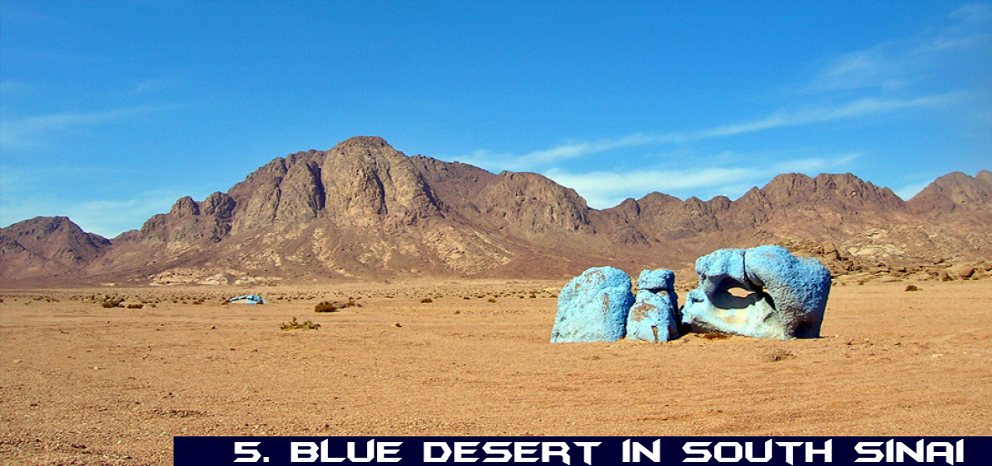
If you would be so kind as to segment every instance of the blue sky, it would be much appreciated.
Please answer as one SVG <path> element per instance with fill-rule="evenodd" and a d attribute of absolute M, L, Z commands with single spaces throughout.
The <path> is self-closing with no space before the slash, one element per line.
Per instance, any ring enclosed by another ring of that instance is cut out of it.
<path fill-rule="evenodd" d="M 4 1 L 0 2 L 0 226 L 40 215 L 67 215 L 86 230 L 112 237 L 167 209 L 182 195 L 201 200 L 212 192 L 226 190 L 272 158 L 311 148 L 325 150 L 353 135 L 379 135 L 403 152 L 475 164 L 491 171 L 534 171 L 575 189 L 594 207 L 605 208 L 656 190 L 681 197 L 737 196 L 783 172 L 854 174 L 909 198 L 938 176 L 958 170 L 972 175 L 992 165 L 992 2 L 903 1 L 362 1 Z"/>

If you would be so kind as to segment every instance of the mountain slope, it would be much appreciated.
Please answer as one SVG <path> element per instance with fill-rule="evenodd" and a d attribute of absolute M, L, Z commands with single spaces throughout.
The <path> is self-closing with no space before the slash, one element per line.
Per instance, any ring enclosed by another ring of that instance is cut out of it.
<path fill-rule="evenodd" d="M 992 173 L 983 170 L 975 178 L 958 172 L 939 178 L 909 202 L 851 174 L 783 175 L 733 201 L 721 195 L 708 201 L 653 193 L 606 210 L 590 209 L 578 193 L 536 173 L 493 173 L 465 164 L 402 154 L 379 137 L 355 137 L 324 151 L 313 150 L 276 158 L 224 192 L 217 192 L 198 202 L 189 197 L 180 198 L 168 213 L 153 216 L 138 230 L 123 234 L 112 241 L 85 233 L 64 217 L 32 219 L 0 230 L 0 273 L 5 281 L 70 275 L 81 281 L 133 281 L 163 283 L 253 283 L 286 279 L 420 275 L 531 277 L 571 277 L 589 266 L 609 264 L 628 269 L 690 267 L 696 257 L 724 247 L 748 247 L 767 243 L 826 244 L 835 273 L 852 269 L 854 262 L 898 264 L 947 259 L 988 259 L 992 246 Z"/>
<path fill-rule="evenodd" d="M 111 242 L 101 236 L 85 232 L 66 217 L 37 217 L 0 229 L 0 276 L 7 278 L 34 278 L 53 277 L 80 271 L 109 250 Z"/>

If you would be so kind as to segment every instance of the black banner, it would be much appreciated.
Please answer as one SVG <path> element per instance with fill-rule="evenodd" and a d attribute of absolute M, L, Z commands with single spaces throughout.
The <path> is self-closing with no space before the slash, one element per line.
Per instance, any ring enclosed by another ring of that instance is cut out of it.
<path fill-rule="evenodd" d="M 546 464 L 576 466 L 589 465 L 713 463 L 758 463 L 766 465 L 848 464 L 865 463 L 944 464 L 990 464 L 992 460 L 992 437 L 174 437 L 174 462 L 175 466 L 257 464 L 282 465 L 309 463 L 376 463 L 410 465 L 428 465 L 462 463 Z"/>

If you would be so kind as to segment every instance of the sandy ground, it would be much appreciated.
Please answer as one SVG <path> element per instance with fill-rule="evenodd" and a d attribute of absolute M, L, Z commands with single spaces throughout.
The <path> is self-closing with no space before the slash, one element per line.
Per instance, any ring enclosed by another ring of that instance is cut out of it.
<path fill-rule="evenodd" d="M 646 435 L 991 435 L 992 427 L 992 279 L 972 282 L 919 282 L 920 291 L 905 292 L 907 281 L 833 287 L 820 340 L 769 341 L 737 337 L 709 339 L 695 334 L 664 344 L 638 342 L 549 344 L 558 289 L 565 282 L 477 281 L 248 288 L 220 287 L 0 291 L 0 464 L 171 464 L 173 435 Z M 142 309 L 104 308 L 88 299 L 93 294 L 116 293 L 129 296 L 125 304 L 148 301 Z M 260 293 L 272 302 L 266 306 L 222 305 L 222 299 L 247 292 Z M 323 300 L 343 301 L 350 296 L 363 306 L 316 314 L 313 305 Z M 321 323 L 320 329 L 281 331 L 278 326 L 294 317 Z"/>

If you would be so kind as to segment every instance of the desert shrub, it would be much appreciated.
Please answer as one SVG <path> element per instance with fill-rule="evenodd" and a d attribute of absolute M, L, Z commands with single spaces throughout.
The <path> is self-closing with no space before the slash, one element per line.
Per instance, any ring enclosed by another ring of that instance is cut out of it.
<path fill-rule="evenodd" d="M 285 322 L 280 324 L 279 328 L 284 331 L 301 329 L 305 330 L 308 329 L 315 330 L 320 328 L 320 324 L 308 320 L 301 323 L 297 321 L 297 317 L 293 316 L 290 322 Z"/>
<path fill-rule="evenodd" d="M 764 362 L 772 363 L 797 358 L 794 354 L 788 351 L 780 349 L 775 349 L 771 351 L 766 353 L 763 357 Z"/>
<path fill-rule="evenodd" d="M 420 303 L 432 303 L 433 301 L 430 297 L 421 299 Z"/>
<path fill-rule="evenodd" d="M 489 298 L 487 301 L 490 303 L 495 303 L 497 302 L 496 298 Z"/>
<path fill-rule="evenodd" d="M 315 306 L 314 312 L 335 312 L 341 309 L 353 307 L 362 307 L 361 304 L 357 303 L 354 298 L 350 298 L 344 303 L 336 301 L 323 301 Z"/>
<path fill-rule="evenodd" d="M 126 307 L 129 309 L 142 309 L 144 305 L 142 304 L 130 304 Z"/>
<path fill-rule="evenodd" d="M 118 299 L 109 299 L 102 302 L 101 305 L 104 308 L 114 308 L 119 306 L 123 301 L 124 300 Z"/>
<path fill-rule="evenodd" d="M 332 303 L 327 301 L 323 301 L 315 305 L 314 312 L 320 313 L 329 312 L 335 312 L 339 309 Z"/>
<path fill-rule="evenodd" d="M 529 293 L 529 297 L 530 299 L 534 299 L 536 298 L 536 294 L 535 293 L 531 293 L 530 295 Z"/>
<path fill-rule="evenodd" d="M 916 286 L 912 284 L 908 285 L 907 285 L 904 291 L 908 292 L 913 291 L 918 291 L 921 289 Z"/>

